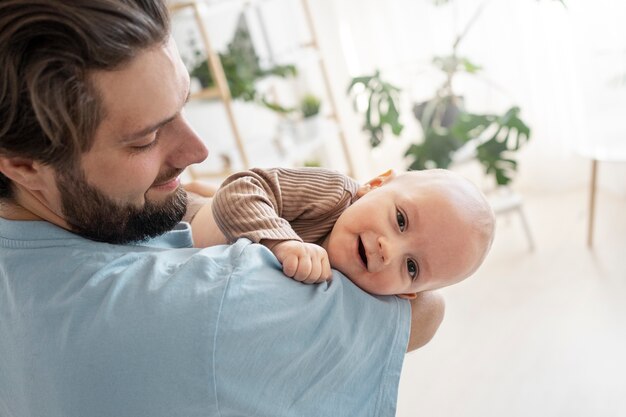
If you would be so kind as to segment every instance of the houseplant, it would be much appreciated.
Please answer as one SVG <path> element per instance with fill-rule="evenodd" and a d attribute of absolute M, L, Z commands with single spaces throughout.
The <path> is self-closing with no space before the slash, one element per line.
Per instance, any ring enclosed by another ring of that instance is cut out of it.
<path fill-rule="evenodd" d="M 386 130 L 390 130 L 395 136 L 399 136 L 403 129 L 403 125 L 399 121 L 398 103 L 399 99 L 400 89 L 383 80 L 378 70 L 372 75 L 361 76 L 353 78 L 348 88 L 348 94 L 353 94 L 353 102 L 355 110 L 359 112 L 359 97 L 364 97 L 367 104 L 364 113 L 365 120 L 362 129 L 369 133 L 369 139 L 371 147 L 376 147 L 383 141 Z"/>
<path fill-rule="evenodd" d="M 423 137 L 420 142 L 412 143 L 406 151 L 409 169 L 448 168 L 461 148 L 466 150 L 482 164 L 487 175 L 492 175 L 497 185 L 507 185 L 513 180 L 517 167 L 514 153 L 530 139 L 530 128 L 520 117 L 520 107 L 513 106 L 501 114 L 479 114 L 468 111 L 464 105 L 464 100 L 453 88 L 453 80 L 460 71 L 476 75 L 482 68 L 459 54 L 460 43 L 479 17 L 486 3 L 482 3 L 470 21 L 455 39 L 449 55 L 433 57 L 432 64 L 445 74 L 445 81 L 437 88 L 433 97 L 423 102 L 415 104 L 413 111 L 422 128 Z M 371 147 L 379 146 L 387 131 L 398 137 L 403 129 L 398 108 L 400 89 L 388 83 L 381 78 L 379 71 L 372 75 L 353 78 L 348 88 L 348 94 L 352 95 L 355 108 L 360 100 L 368 103 L 363 113 L 365 120 L 362 129 L 369 134 Z M 432 0 L 436 4 L 447 3 L 451 0 Z"/>
<path fill-rule="evenodd" d="M 306 93 L 303 97 L 300 102 L 300 110 L 303 118 L 310 118 L 315 116 L 319 114 L 321 103 L 320 98 L 310 93 Z"/>
<path fill-rule="evenodd" d="M 297 136 L 300 141 L 309 141 L 316 138 L 319 134 L 321 121 L 320 116 L 321 99 L 312 93 L 307 93 L 301 98 L 298 109 L 301 119 L 296 124 Z"/>
<path fill-rule="evenodd" d="M 261 68 L 260 60 L 254 49 L 249 30 L 243 13 L 240 18 L 232 41 L 228 44 L 225 52 L 218 53 L 228 84 L 230 92 L 232 98 L 256 102 L 274 111 L 281 113 L 287 113 L 297 110 L 293 108 L 287 108 L 271 101 L 262 93 L 257 90 L 256 84 L 259 80 L 271 76 L 277 76 L 283 78 L 291 77 L 297 75 L 297 71 L 295 65 L 278 65 L 265 69 Z M 203 55 L 194 38 L 190 37 L 189 44 L 193 56 L 186 63 L 189 70 L 190 77 L 197 79 L 202 88 L 208 88 L 214 85 L 214 81 L 208 65 L 207 58 Z"/>

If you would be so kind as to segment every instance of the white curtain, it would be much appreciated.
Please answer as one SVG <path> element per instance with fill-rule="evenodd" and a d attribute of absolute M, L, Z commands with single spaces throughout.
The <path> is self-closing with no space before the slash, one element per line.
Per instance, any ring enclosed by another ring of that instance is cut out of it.
<path fill-rule="evenodd" d="M 460 44 L 458 52 L 483 68 L 479 76 L 463 75 L 456 80 L 455 91 L 465 96 L 467 109 L 476 112 L 503 112 L 514 104 L 522 108 L 522 118 L 532 127 L 532 139 L 520 155 L 520 174 L 516 185 L 558 189 L 580 187 L 588 180 L 588 161 L 576 153 L 580 145 L 592 141 L 600 141 L 609 136 L 618 141 L 626 141 L 626 124 L 623 123 L 626 106 L 626 3 L 613 0 L 565 0 L 566 6 L 555 0 L 453 0 L 442 6 L 434 6 L 430 0 L 312 0 L 317 16 L 322 44 L 330 59 L 335 83 L 342 92 L 351 76 L 369 74 L 380 68 L 385 78 L 403 88 L 403 118 L 407 126 L 402 139 L 385 145 L 374 158 L 394 155 L 387 163 L 401 155 L 409 142 L 419 137 L 419 130 L 410 113 L 411 103 L 431 96 L 443 78 L 430 64 L 433 56 L 449 54 L 455 38 L 479 12 L 474 24 Z M 602 166 L 601 185 L 626 195 L 626 169 L 623 163 Z M 353 115 L 347 115 L 347 121 L 358 126 L 361 121 Z"/>

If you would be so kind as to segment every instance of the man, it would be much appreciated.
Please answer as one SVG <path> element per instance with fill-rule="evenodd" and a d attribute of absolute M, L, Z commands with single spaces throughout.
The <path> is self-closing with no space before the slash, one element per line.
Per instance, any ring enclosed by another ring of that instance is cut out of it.
<path fill-rule="evenodd" d="M 426 293 L 412 301 L 367 295 L 337 273 L 330 285 L 306 286 L 285 278 L 276 259 L 263 247 L 242 239 L 232 246 L 193 249 L 189 224 L 179 222 L 194 215 L 177 178 L 184 168 L 207 157 L 207 149 L 185 120 L 182 109 L 189 94 L 189 78 L 170 36 L 165 2 L 153 0 L 3 0 L 0 4 L 0 310 L 0 415 L 5 416 L 345 416 L 393 416 L 404 351 L 415 349 L 429 341 L 442 320 L 443 304 L 438 295 Z"/>

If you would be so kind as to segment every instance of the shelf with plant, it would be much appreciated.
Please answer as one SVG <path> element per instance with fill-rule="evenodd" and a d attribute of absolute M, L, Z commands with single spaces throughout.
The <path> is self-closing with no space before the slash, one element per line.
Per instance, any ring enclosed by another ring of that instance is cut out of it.
<path fill-rule="evenodd" d="M 273 76 L 281 78 L 288 78 L 297 76 L 296 66 L 292 64 L 280 65 L 275 65 L 269 68 L 261 68 L 259 57 L 254 49 L 249 31 L 242 16 L 231 42 L 227 46 L 226 51 L 218 53 L 232 98 L 259 104 L 273 111 L 280 113 L 289 113 L 295 111 L 295 108 L 288 108 L 268 99 L 267 95 L 257 89 L 257 84 L 260 80 Z M 194 38 L 190 37 L 188 44 L 193 54 L 186 62 L 191 78 L 198 81 L 203 90 L 210 90 L 216 85 L 211 73 L 207 57 L 203 55 Z"/>

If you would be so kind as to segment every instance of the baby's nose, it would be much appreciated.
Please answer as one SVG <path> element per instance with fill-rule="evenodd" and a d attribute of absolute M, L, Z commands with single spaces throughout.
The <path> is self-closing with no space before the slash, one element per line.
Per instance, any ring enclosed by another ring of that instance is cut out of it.
<path fill-rule="evenodd" d="M 388 265 L 391 260 L 391 254 L 392 250 L 390 241 L 386 238 L 384 236 L 380 236 L 377 240 L 378 246 L 378 251 L 383 265 Z"/>

